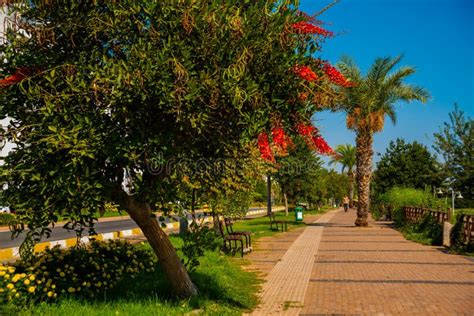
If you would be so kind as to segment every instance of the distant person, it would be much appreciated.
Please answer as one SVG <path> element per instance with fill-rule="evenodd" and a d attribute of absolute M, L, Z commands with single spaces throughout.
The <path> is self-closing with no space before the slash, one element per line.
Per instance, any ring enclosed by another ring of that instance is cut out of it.
<path fill-rule="evenodd" d="M 343 199 L 343 203 L 344 211 L 347 212 L 349 207 L 349 198 L 346 196 L 344 196 Z"/>

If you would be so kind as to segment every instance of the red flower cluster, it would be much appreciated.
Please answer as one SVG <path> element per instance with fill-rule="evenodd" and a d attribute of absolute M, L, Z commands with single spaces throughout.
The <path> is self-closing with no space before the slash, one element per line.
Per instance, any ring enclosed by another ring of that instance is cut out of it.
<path fill-rule="evenodd" d="M 333 36 L 333 32 L 326 30 L 319 26 L 309 23 L 302 21 L 300 22 L 294 23 L 292 26 L 294 30 L 295 30 L 297 34 L 317 34 L 326 37 L 331 37 Z"/>
<path fill-rule="evenodd" d="M 12 75 L 1 80 L 0 81 L 0 87 L 6 87 L 20 82 L 27 77 L 27 76 L 30 72 L 31 71 L 27 68 L 20 68 Z"/>
<path fill-rule="evenodd" d="M 305 66 L 296 65 L 294 68 L 294 72 L 300 77 L 305 80 L 309 81 L 313 81 L 318 80 L 318 77 L 309 67 Z"/>
<path fill-rule="evenodd" d="M 272 135 L 273 143 L 277 145 L 281 151 L 282 150 L 285 154 L 287 149 L 292 143 L 291 139 L 285 134 L 284 130 L 280 127 L 274 127 L 272 130 Z"/>
<path fill-rule="evenodd" d="M 333 149 L 327 144 L 327 142 L 319 135 L 311 137 L 314 145 L 319 153 L 325 155 L 329 155 L 333 153 Z"/>
<path fill-rule="evenodd" d="M 314 126 L 311 124 L 307 125 L 302 123 L 298 123 L 300 124 L 297 124 L 296 129 L 298 133 L 306 138 L 308 138 L 312 136 L 313 135 L 318 133 L 318 129 Z"/>
<path fill-rule="evenodd" d="M 345 87 L 349 87 L 354 86 L 354 84 L 347 80 L 344 75 L 339 72 L 336 68 L 332 66 L 328 63 L 324 63 L 323 69 L 325 73 L 334 84 Z"/>
<path fill-rule="evenodd" d="M 275 159 L 271 150 L 269 141 L 267 133 L 263 132 L 259 134 L 258 139 L 258 146 L 260 153 L 260 154 L 263 159 L 273 163 L 275 163 Z"/>
<path fill-rule="evenodd" d="M 303 136 L 308 146 L 314 147 L 320 154 L 328 155 L 333 153 L 332 149 L 322 137 L 319 133 L 318 129 L 311 124 L 308 125 L 300 123 L 296 127 L 298 133 Z"/>

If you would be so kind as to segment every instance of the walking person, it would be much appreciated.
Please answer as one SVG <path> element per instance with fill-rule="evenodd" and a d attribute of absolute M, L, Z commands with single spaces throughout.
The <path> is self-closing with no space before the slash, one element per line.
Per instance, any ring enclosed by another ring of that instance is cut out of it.
<path fill-rule="evenodd" d="M 348 196 L 344 196 L 343 199 L 343 203 L 344 211 L 347 212 L 349 207 L 349 200 Z"/>

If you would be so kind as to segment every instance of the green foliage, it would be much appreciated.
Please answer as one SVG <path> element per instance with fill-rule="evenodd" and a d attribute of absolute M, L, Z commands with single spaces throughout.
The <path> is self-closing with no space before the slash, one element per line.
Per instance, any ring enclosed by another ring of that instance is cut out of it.
<path fill-rule="evenodd" d="M 383 128 L 384 124 L 384 117 L 388 116 L 395 124 L 396 118 L 395 105 L 397 101 L 402 101 L 409 102 L 415 100 L 426 102 L 430 96 L 426 90 L 420 87 L 403 82 L 416 71 L 413 67 L 403 67 L 395 69 L 401 60 L 403 56 L 398 56 L 393 58 L 389 57 L 377 58 L 367 72 L 365 76 L 362 75 L 360 69 L 350 57 L 345 57 L 336 65 L 339 69 L 355 86 L 343 89 L 346 98 L 341 102 L 340 106 L 348 115 L 348 127 L 355 130 L 359 134 L 380 132 Z"/>
<path fill-rule="evenodd" d="M 184 258 L 182 260 L 187 270 L 191 272 L 196 270 L 200 263 L 199 258 L 204 256 L 206 250 L 215 250 L 219 245 L 217 242 L 217 236 L 215 230 L 209 227 L 209 225 L 203 224 L 205 223 L 200 224 L 194 221 L 189 225 L 188 231 L 182 236 L 183 244 L 180 248 L 181 254 L 182 252 Z"/>
<path fill-rule="evenodd" d="M 189 300 L 177 300 L 170 291 L 170 285 L 164 274 L 163 270 L 157 267 L 151 272 L 143 271 L 133 278 L 127 275 L 112 289 L 108 290 L 106 295 L 97 295 L 93 298 L 81 299 L 74 294 L 67 297 L 57 299 L 54 304 L 44 303 L 22 306 L 0 305 L 0 314 L 43 315 L 65 315 L 69 316 L 96 315 L 140 315 L 181 315 L 195 311 L 199 311 L 205 314 L 216 315 L 241 315 L 243 311 L 249 310 L 257 304 L 258 278 L 255 274 L 242 269 L 237 262 L 216 252 L 206 251 L 201 260 L 201 264 L 191 275 L 200 290 L 197 296 Z M 183 244 L 180 237 L 174 236 L 169 238 L 177 249 Z M 148 244 L 136 247 L 146 251 L 151 250 Z"/>
<path fill-rule="evenodd" d="M 380 213 L 381 208 L 388 211 L 390 208 L 392 219 L 396 224 L 398 226 L 404 226 L 406 222 L 404 215 L 403 208 L 406 206 L 433 208 L 438 208 L 440 202 L 429 192 L 417 189 L 400 187 L 394 187 L 385 193 L 377 196 L 375 203 L 379 205 L 374 208 Z"/>
<path fill-rule="evenodd" d="M 474 203 L 474 170 L 473 158 L 474 154 L 474 122 L 470 117 L 466 117 L 455 103 L 454 111 L 449 114 L 450 121 L 445 123 L 438 133 L 434 133 L 435 143 L 434 147 L 438 153 L 442 154 L 445 162 L 445 174 L 454 189 L 461 191 L 464 198 L 463 200 L 457 200 L 459 206 L 466 207 L 472 207 Z"/>
<path fill-rule="evenodd" d="M 19 260 L 10 266 L 0 266 L 0 304 L 8 303 L 21 304 L 36 303 L 44 301 L 51 301 L 70 296 L 88 298 L 104 295 L 125 277 L 133 278 L 143 271 L 152 272 L 156 264 L 156 260 L 150 251 L 141 249 L 124 241 L 111 241 L 105 242 L 93 241 L 86 247 L 79 247 L 67 249 L 62 249 L 57 246 L 38 254 L 27 260 Z"/>
<path fill-rule="evenodd" d="M 339 145 L 334 148 L 335 153 L 334 157 L 330 160 L 329 164 L 335 164 L 339 163 L 342 168 L 342 174 L 347 170 L 347 174 L 353 176 L 354 170 L 356 163 L 356 148 L 350 144 L 342 144 L 344 145 Z"/>
<path fill-rule="evenodd" d="M 373 183 L 374 187 L 377 192 L 383 193 L 396 186 L 401 187 L 409 187 L 419 189 L 431 188 L 441 185 L 440 168 L 435 156 L 432 155 L 425 146 L 417 142 L 407 143 L 402 139 L 398 138 L 395 142 L 391 141 L 385 153 L 377 164 L 377 169 L 374 174 Z"/>
<path fill-rule="evenodd" d="M 461 212 L 457 214 L 456 213 L 455 223 L 452 229 L 450 237 L 451 239 L 451 248 L 455 251 L 459 253 L 474 253 L 474 244 L 472 243 L 463 243 L 463 224 L 464 218 L 468 215 Z"/>
<path fill-rule="evenodd" d="M 321 37 L 297 35 L 290 31 L 290 25 L 304 19 L 297 9 L 297 1 L 217 1 L 185 2 L 153 1 L 87 2 L 25 1 L 9 4 L 10 13 L 22 16 L 18 29 L 7 30 L 7 38 L 0 47 L 0 67 L 6 73 L 26 68 L 30 74 L 21 83 L 2 88 L 0 117 L 10 116 L 12 120 L 8 128 L 1 131 L 3 137 L 16 146 L 4 160 L 0 181 L 9 185 L 0 198 L 3 205 L 8 205 L 17 211 L 19 218 L 30 228 L 28 235 L 48 232 L 43 228 L 57 221 L 60 214 L 69 223 L 67 227 L 79 230 L 92 229 L 96 213 L 109 201 L 130 213 L 131 205 L 139 205 L 142 213 L 152 211 L 157 205 L 176 200 L 176 187 L 182 183 L 184 176 L 193 176 L 193 182 L 204 183 L 208 187 L 220 181 L 223 175 L 209 166 L 195 171 L 190 163 L 180 170 L 164 171 L 170 162 L 226 159 L 236 162 L 251 155 L 248 146 L 262 130 L 271 130 L 271 118 L 278 117 L 284 128 L 290 132 L 297 122 L 309 121 L 319 104 L 299 101 L 298 95 L 305 91 L 324 98 L 320 83 L 304 82 L 289 70 L 296 65 L 313 66 L 315 71 L 322 75 L 313 56 L 321 48 Z"/>
<path fill-rule="evenodd" d="M 405 232 L 423 240 L 428 244 L 433 245 L 441 245 L 443 238 L 443 228 L 442 224 L 438 223 L 436 219 L 429 214 L 425 214 L 422 218 L 420 222 L 406 226 L 403 230 Z"/>
<path fill-rule="evenodd" d="M 293 204 L 306 201 L 312 202 L 318 200 L 319 196 L 316 191 L 316 187 L 319 185 L 322 169 L 322 162 L 320 158 L 315 155 L 314 151 L 305 144 L 304 140 L 299 137 L 294 140 L 295 146 L 288 151 L 287 156 L 277 158 L 278 170 L 273 174 L 281 189 L 282 193 L 286 193 L 289 201 Z"/>
<path fill-rule="evenodd" d="M 0 226 L 7 225 L 11 222 L 14 217 L 14 215 L 13 214 L 1 213 L 0 214 Z"/>
<path fill-rule="evenodd" d="M 262 180 L 260 180 L 256 182 L 256 184 L 254 194 L 254 202 L 258 202 L 263 203 L 266 201 L 266 181 Z"/>

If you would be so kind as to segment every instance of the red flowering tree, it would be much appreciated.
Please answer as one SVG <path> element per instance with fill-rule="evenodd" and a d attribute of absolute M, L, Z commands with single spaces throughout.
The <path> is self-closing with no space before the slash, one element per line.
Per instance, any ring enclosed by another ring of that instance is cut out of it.
<path fill-rule="evenodd" d="M 18 28 L 7 31 L 8 40 L 0 46 L 1 92 L 0 116 L 11 116 L 11 125 L 1 134 L 17 146 L 3 161 L 1 181 L 9 186 L 2 194 L 0 204 L 11 206 L 29 229 L 27 237 L 35 242 L 60 215 L 68 221 L 67 227 L 80 231 L 93 226 L 95 212 L 111 201 L 121 205 L 142 230 L 156 254 L 176 293 L 182 296 L 193 296 L 197 291 L 167 237 L 151 214 L 160 202 L 173 200 L 172 190 L 176 175 L 162 172 L 162 164 L 181 159 L 189 161 L 235 158 L 246 156 L 248 143 L 257 142 L 264 159 L 273 160 L 272 142 L 285 151 L 290 135 L 296 133 L 298 124 L 308 124 L 315 110 L 330 103 L 332 97 L 320 88 L 331 84 L 325 78 L 321 62 L 313 58 L 326 34 L 317 27 L 302 26 L 309 21 L 295 8 L 297 1 L 243 1 L 176 3 L 152 0 L 99 2 L 79 1 L 66 4 L 58 1 L 23 1 L 10 5 L 11 10 L 23 17 Z M 305 136 L 321 152 L 328 151 L 315 129 Z M 192 181 L 219 182 L 219 173 L 203 172 Z"/>

